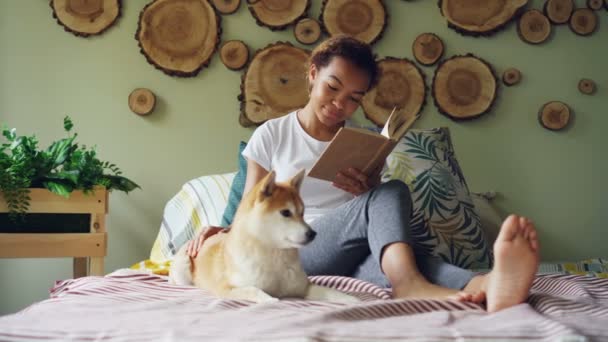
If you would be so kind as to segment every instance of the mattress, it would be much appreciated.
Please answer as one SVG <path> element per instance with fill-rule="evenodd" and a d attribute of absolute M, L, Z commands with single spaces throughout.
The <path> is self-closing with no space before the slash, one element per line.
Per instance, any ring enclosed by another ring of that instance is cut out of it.
<path fill-rule="evenodd" d="M 0 341 L 155 341 L 212 341 L 216 340 L 277 341 L 394 341 L 398 340 L 443 341 L 517 340 L 522 341 L 608 341 L 608 279 L 583 275 L 561 274 L 543 274 L 536 277 L 527 302 L 492 314 L 487 313 L 481 305 L 445 300 L 391 300 L 389 290 L 353 278 L 334 276 L 316 276 L 310 278 L 314 283 L 339 289 L 360 298 L 363 302 L 356 304 L 347 304 L 289 299 L 271 303 L 257 304 L 248 301 L 219 299 L 200 289 L 169 284 L 167 277 L 129 269 L 121 269 L 103 277 L 88 277 L 58 281 L 50 291 L 50 298 L 36 303 L 17 313 L 0 317 Z"/>

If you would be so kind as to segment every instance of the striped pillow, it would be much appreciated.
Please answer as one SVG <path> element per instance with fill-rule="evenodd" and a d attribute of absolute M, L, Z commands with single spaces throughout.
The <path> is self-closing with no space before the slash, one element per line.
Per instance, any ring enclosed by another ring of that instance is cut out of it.
<path fill-rule="evenodd" d="M 227 203 L 231 184 L 235 176 L 236 172 L 203 176 L 192 180 L 183 185 L 182 189 L 166 204 L 160 229 L 151 251 L 150 261 L 161 264 L 171 260 L 173 256 L 182 245 L 195 236 L 202 227 L 210 225 L 219 225 Z"/>

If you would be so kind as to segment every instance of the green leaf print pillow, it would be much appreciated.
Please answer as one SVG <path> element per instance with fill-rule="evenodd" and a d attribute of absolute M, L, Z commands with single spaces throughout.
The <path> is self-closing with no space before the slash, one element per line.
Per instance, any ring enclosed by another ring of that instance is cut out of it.
<path fill-rule="evenodd" d="M 473 201 L 466 182 L 455 155 L 448 128 L 434 128 L 436 129 L 412 130 L 407 133 L 387 159 L 387 168 L 382 178 L 383 182 L 393 179 L 403 180 L 409 186 L 413 202 L 413 211 L 411 221 L 412 229 L 416 242 L 416 253 L 437 255 L 448 262 L 464 268 L 487 268 L 491 266 L 492 258 L 481 226 L 480 219 L 474 208 Z"/>

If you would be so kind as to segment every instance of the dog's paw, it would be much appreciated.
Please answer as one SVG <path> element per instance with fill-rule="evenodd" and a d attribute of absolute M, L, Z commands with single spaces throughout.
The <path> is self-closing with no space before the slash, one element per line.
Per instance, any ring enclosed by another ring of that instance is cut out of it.
<path fill-rule="evenodd" d="M 311 284 L 308 289 L 306 299 L 313 300 L 318 300 L 339 302 L 348 303 L 357 303 L 362 301 L 359 298 L 349 295 L 334 289 L 316 285 Z"/>
<path fill-rule="evenodd" d="M 259 303 L 277 302 L 279 299 L 271 296 L 262 290 L 252 286 L 247 286 L 249 287 L 245 287 L 235 288 L 231 289 L 229 293 L 227 293 L 226 297 L 236 299 L 241 299 L 253 301 Z"/>
<path fill-rule="evenodd" d="M 255 296 L 254 301 L 258 303 L 274 303 L 279 301 L 279 298 L 274 297 L 268 294 L 262 290 L 257 289 Z"/>
<path fill-rule="evenodd" d="M 357 297 L 346 294 L 339 292 L 332 295 L 333 298 L 334 296 L 336 297 L 331 299 L 335 301 L 337 302 L 348 303 L 360 303 L 362 299 L 357 298 Z"/>
<path fill-rule="evenodd" d="M 259 296 L 256 300 L 257 303 L 274 303 L 279 302 L 279 298 L 273 297 L 266 294 L 265 295 L 267 296 Z"/>

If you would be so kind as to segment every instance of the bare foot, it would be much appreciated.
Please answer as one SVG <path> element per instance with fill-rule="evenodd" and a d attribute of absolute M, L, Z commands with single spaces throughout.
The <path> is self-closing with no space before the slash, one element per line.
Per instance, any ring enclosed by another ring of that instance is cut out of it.
<path fill-rule="evenodd" d="M 516 305 L 525 301 L 527 297 L 537 270 L 539 261 L 539 244 L 536 231 L 532 222 L 525 218 L 514 215 L 510 215 L 503 223 L 501 229 L 494 245 L 495 264 L 493 269 L 488 275 L 486 286 L 487 312 L 495 312 Z"/>
<path fill-rule="evenodd" d="M 417 298 L 430 299 L 449 299 L 464 302 L 470 302 L 480 304 L 486 299 L 485 292 L 481 291 L 478 291 L 474 293 L 447 288 L 430 283 L 424 278 L 420 277 L 409 282 L 399 287 L 393 288 L 393 298 L 409 298 L 413 299 Z"/>

